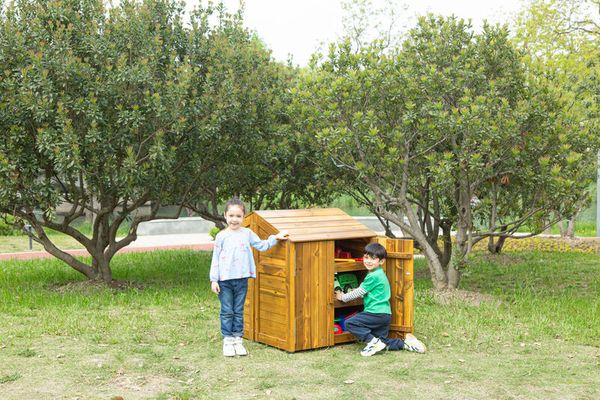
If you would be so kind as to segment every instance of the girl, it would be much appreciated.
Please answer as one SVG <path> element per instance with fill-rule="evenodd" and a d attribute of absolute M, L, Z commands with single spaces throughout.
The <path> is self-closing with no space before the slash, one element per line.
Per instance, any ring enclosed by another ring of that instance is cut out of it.
<path fill-rule="evenodd" d="M 221 306 L 220 314 L 221 330 L 223 337 L 223 355 L 229 357 L 237 355 L 244 356 L 248 354 L 243 345 L 242 339 L 244 322 L 243 318 L 244 306 L 248 285 L 248 278 L 256 278 L 256 269 L 251 246 L 260 251 L 266 251 L 275 245 L 278 240 L 286 240 L 288 235 L 287 231 L 282 231 L 276 235 L 272 235 L 266 240 L 261 240 L 252 230 L 242 227 L 245 211 L 245 207 L 242 201 L 237 198 L 233 198 L 226 203 L 224 214 L 228 227 L 220 232 L 216 236 L 210 272 L 211 290 L 218 295 Z"/>

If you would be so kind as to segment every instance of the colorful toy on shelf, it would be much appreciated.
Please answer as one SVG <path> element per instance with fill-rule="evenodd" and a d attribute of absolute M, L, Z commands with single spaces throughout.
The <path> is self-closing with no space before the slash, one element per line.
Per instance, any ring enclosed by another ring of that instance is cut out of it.
<path fill-rule="evenodd" d="M 336 327 L 340 327 L 341 333 L 346 331 L 345 324 L 346 321 L 358 313 L 358 311 L 356 311 L 352 313 L 347 315 L 341 315 L 338 317 L 334 319 L 334 334 L 337 334 Z"/>
<path fill-rule="evenodd" d="M 341 291 L 344 293 L 349 293 L 350 289 L 354 289 L 359 286 L 358 279 L 356 275 L 352 273 L 336 273 L 334 276 L 334 291 Z"/>
<path fill-rule="evenodd" d="M 334 257 L 340 259 L 351 259 L 353 258 L 351 253 L 350 251 L 346 251 L 338 247 L 336 247 L 334 253 Z"/>
<path fill-rule="evenodd" d="M 342 334 L 343 332 L 343 331 L 342 327 L 338 324 L 334 324 L 334 335 Z"/>
<path fill-rule="evenodd" d="M 358 314 L 358 311 L 356 311 L 348 315 L 342 317 L 341 316 L 339 325 L 341 326 L 343 331 L 346 331 L 345 324 L 346 321 L 350 318 Z"/>

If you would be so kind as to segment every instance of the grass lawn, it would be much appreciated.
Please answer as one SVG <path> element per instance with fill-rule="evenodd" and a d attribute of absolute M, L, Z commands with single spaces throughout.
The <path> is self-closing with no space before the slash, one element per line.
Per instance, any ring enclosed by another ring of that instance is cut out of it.
<path fill-rule="evenodd" d="M 477 254 L 462 283 L 462 290 L 452 295 L 433 293 L 423 260 L 416 260 L 415 315 L 416 334 L 428 345 L 428 353 L 387 352 L 368 358 L 359 357 L 359 343 L 291 354 L 256 343 L 248 343 L 249 357 L 226 359 L 221 356 L 217 298 L 210 292 L 207 279 L 210 253 L 183 251 L 124 254 L 116 257 L 113 264 L 115 278 L 135 282 L 135 289 L 113 290 L 85 285 L 78 274 L 56 260 L 9 261 L 0 263 L 0 399 L 110 399 L 119 395 L 126 399 L 543 399 L 600 399 L 600 260 L 597 255 L 564 253 L 515 253 L 495 258 Z"/>

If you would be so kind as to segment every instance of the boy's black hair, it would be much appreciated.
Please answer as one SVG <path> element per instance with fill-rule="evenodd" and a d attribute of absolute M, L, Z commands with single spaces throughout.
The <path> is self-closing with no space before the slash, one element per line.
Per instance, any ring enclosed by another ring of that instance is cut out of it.
<path fill-rule="evenodd" d="M 243 202 L 237 197 L 233 197 L 225 204 L 224 213 L 227 213 L 228 209 L 232 206 L 239 206 L 242 210 L 244 214 L 246 213 L 245 206 Z"/>
<path fill-rule="evenodd" d="M 385 259 L 387 256 L 387 254 L 386 250 L 381 244 L 377 243 L 370 243 L 364 247 L 364 254 L 366 254 L 372 257 L 375 257 L 381 260 Z"/>

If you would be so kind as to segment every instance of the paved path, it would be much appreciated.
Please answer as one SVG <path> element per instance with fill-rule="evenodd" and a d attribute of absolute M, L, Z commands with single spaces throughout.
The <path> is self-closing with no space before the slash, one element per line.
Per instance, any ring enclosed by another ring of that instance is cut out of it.
<path fill-rule="evenodd" d="M 117 254 L 132 252 L 141 252 L 159 250 L 186 249 L 197 250 L 212 250 L 213 246 L 213 242 L 208 234 L 199 233 L 197 234 L 180 234 L 158 235 L 139 236 L 137 240 L 133 242 L 128 246 L 120 250 Z M 27 252 L 7 253 L 0 254 L 0 261 L 10 259 L 22 259 L 20 260 L 54 257 L 46 251 L 25 251 Z M 66 250 L 66 252 L 74 256 L 86 256 L 90 254 L 84 249 L 77 249 L 75 250 Z"/>

